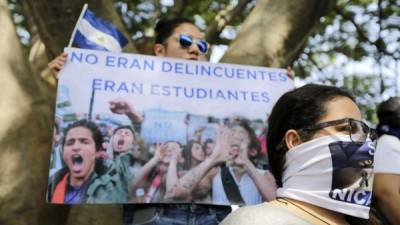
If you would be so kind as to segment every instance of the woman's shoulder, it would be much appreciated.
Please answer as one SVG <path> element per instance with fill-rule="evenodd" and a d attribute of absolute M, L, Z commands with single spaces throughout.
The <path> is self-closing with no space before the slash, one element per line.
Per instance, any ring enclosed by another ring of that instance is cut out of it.
<path fill-rule="evenodd" d="M 388 135 L 382 135 L 378 140 L 376 149 L 374 157 L 374 173 L 387 173 L 400 174 L 400 165 L 397 163 L 400 159 L 400 140 L 396 137 Z"/>
<path fill-rule="evenodd" d="M 378 140 L 377 142 L 375 154 L 375 158 L 376 158 L 378 162 L 380 158 L 386 159 L 390 159 L 392 157 L 399 157 L 400 151 L 400 139 L 394 136 L 388 135 L 382 135 Z"/>
<path fill-rule="evenodd" d="M 249 206 L 243 207 L 235 211 L 228 216 L 220 225 L 287 225 L 291 224 L 306 225 L 310 225 L 310 224 L 297 216 L 291 213 L 283 208 L 271 203 L 264 203 L 259 205 Z"/>
<path fill-rule="evenodd" d="M 398 147 L 398 143 L 400 143 L 400 139 L 394 136 L 390 135 L 383 135 L 378 139 L 377 146 L 377 147 L 386 146 Z"/>

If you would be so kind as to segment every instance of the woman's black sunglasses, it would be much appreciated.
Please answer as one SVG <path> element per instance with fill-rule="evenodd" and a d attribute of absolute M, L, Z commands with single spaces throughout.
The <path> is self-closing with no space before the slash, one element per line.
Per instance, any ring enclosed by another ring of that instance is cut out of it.
<path fill-rule="evenodd" d="M 355 142 L 364 142 L 368 139 L 375 140 L 377 136 L 375 130 L 371 128 L 365 123 L 362 121 L 350 118 L 345 118 L 341 119 L 330 121 L 320 123 L 310 126 L 303 128 L 297 130 L 300 131 L 313 131 L 325 128 L 330 126 L 343 125 L 344 125 L 345 133 L 349 135 L 351 140 Z"/>

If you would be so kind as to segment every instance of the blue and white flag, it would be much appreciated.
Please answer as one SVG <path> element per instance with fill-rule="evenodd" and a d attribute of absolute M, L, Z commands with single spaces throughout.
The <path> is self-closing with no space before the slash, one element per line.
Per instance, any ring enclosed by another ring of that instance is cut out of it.
<path fill-rule="evenodd" d="M 97 17 L 93 12 L 88 9 L 86 9 L 83 16 L 78 20 L 76 27 L 76 31 L 73 43 L 80 48 L 101 50 L 115 52 L 121 52 L 121 49 L 129 42 L 118 29 L 112 24 Z"/>

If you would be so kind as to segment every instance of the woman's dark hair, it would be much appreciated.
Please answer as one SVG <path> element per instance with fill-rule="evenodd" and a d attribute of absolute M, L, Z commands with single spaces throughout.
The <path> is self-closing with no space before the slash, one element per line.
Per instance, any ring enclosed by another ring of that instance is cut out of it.
<path fill-rule="evenodd" d="M 60 127 L 58 123 L 56 121 L 54 124 L 54 128 L 57 135 L 60 134 Z"/>
<path fill-rule="evenodd" d="M 160 19 L 157 23 L 155 27 L 155 34 L 156 32 L 155 39 L 155 43 L 159 44 L 163 44 L 172 34 L 176 28 L 182 24 L 187 23 L 194 25 L 194 22 L 188 19 L 184 18 L 176 18 L 172 19 Z"/>
<path fill-rule="evenodd" d="M 208 144 L 211 143 L 215 143 L 215 141 L 213 139 L 209 138 L 207 138 L 203 145 L 203 148 L 206 149 Z"/>
<path fill-rule="evenodd" d="M 87 129 L 91 131 L 92 135 L 92 137 L 95 143 L 96 151 L 97 151 L 101 150 L 103 141 L 103 137 L 98 127 L 94 122 L 86 120 L 79 120 L 71 124 L 64 130 L 64 134 L 62 138 L 62 148 L 64 148 L 65 140 L 66 142 L 66 137 L 69 131 L 74 128 L 81 127 L 87 128 Z"/>
<path fill-rule="evenodd" d="M 122 125 L 124 126 L 120 126 L 116 128 L 113 132 L 113 136 L 118 130 L 125 129 L 127 129 L 131 131 L 134 136 L 135 132 L 133 128 L 131 126 L 127 125 Z"/>
<path fill-rule="evenodd" d="M 378 106 L 377 110 L 377 114 L 380 124 L 383 124 L 393 126 L 400 127 L 400 97 L 392 97 L 387 100 L 383 102 Z"/>
<path fill-rule="evenodd" d="M 337 97 L 345 97 L 349 98 L 355 102 L 354 97 L 346 90 L 337 87 L 313 84 L 309 84 L 288 92 L 281 96 L 274 106 L 268 120 L 269 128 L 267 134 L 267 145 L 269 162 L 271 167 L 271 171 L 275 177 L 278 186 L 282 187 L 282 177 L 285 161 L 285 155 L 288 149 L 286 145 L 282 143 L 285 135 L 288 130 L 293 129 L 295 130 L 316 124 L 326 113 L 325 103 Z M 303 142 L 304 141 L 308 141 L 313 135 L 313 133 L 298 132 Z"/>
<path fill-rule="evenodd" d="M 192 140 L 191 140 L 184 146 L 182 154 L 184 159 L 183 169 L 186 170 L 190 170 L 193 165 L 192 164 L 192 149 L 194 144 L 199 144 L 201 147 L 204 153 L 205 153 L 205 149 L 203 147 L 200 142 Z"/>

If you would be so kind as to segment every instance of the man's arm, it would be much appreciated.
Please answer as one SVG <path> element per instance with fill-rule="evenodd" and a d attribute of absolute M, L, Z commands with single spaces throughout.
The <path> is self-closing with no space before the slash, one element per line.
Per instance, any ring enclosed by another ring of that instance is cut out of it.
<path fill-rule="evenodd" d="M 62 53 L 48 63 L 48 66 L 50 70 L 53 74 L 56 79 L 58 79 L 58 75 L 60 71 L 63 67 L 67 59 L 68 54 L 66 53 Z"/>
<path fill-rule="evenodd" d="M 241 148 L 242 148 L 241 152 L 237 158 L 235 159 L 235 163 L 244 167 L 246 171 L 252 179 L 255 184 L 256 184 L 257 188 L 265 201 L 270 201 L 275 199 L 276 197 L 276 192 L 277 188 L 274 177 L 273 178 L 272 174 L 267 171 L 263 173 L 260 172 L 254 165 L 250 160 L 248 157 L 248 144 L 246 143 L 242 143 Z"/>
<path fill-rule="evenodd" d="M 277 189 L 274 177 L 272 175 L 270 172 L 266 171 L 264 173 L 260 173 L 254 165 L 250 162 L 248 164 L 247 162 L 245 167 L 246 171 L 250 176 L 256 185 L 264 200 L 267 201 L 271 201 L 275 199 L 276 197 L 276 191 Z"/>
<path fill-rule="evenodd" d="M 118 98 L 110 101 L 109 102 L 110 111 L 117 114 L 124 114 L 130 119 L 133 124 L 136 123 L 141 123 L 143 122 L 143 118 L 134 108 L 129 102 L 124 99 L 120 98 Z"/>
<path fill-rule="evenodd" d="M 216 145 L 212 155 L 197 166 L 190 170 L 182 177 L 176 182 L 167 194 L 167 196 L 171 198 L 174 197 L 178 197 L 189 196 L 195 188 L 198 183 L 205 177 L 212 168 L 219 164 L 223 162 L 228 158 L 229 150 L 228 137 L 229 135 L 227 130 L 220 128 L 216 142 Z"/>
<path fill-rule="evenodd" d="M 188 193 L 181 193 L 178 195 L 176 191 L 173 190 L 177 188 L 178 181 L 179 182 L 177 165 L 182 149 L 172 149 L 171 152 L 171 159 L 169 163 L 166 180 L 166 192 L 165 197 L 166 199 L 179 197 L 180 198 L 186 198 Z"/>
<path fill-rule="evenodd" d="M 373 193 L 377 200 L 378 205 L 384 214 L 387 219 L 389 220 L 391 224 L 400 224 L 400 175 L 395 174 L 391 174 L 377 173 L 374 178 Z"/>
<path fill-rule="evenodd" d="M 289 66 L 287 67 L 286 68 L 286 75 L 292 80 L 294 80 L 295 76 L 294 70 Z"/>
<path fill-rule="evenodd" d="M 211 170 L 214 166 L 218 165 L 216 160 L 211 158 L 208 158 L 205 160 L 197 166 L 192 169 L 188 172 L 182 177 L 174 183 L 170 183 L 170 185 L 168 189 L 167 190 L 166 197 L 169 198 L 184 198 L 191 195 L 192 192 L 195 188 L 198 183 L 205 177 L 209 170 Z"/>
<path fill-rule="evenodd" d="M 153 168 L 157 166 L 158 162 L 159 163 L 163 153 L 164 153 L 165 149 L 165 145 L 157 145 L 157 150 L 156 148 L 155 154 L 140 170 L 136 173 L 134 178 L 132 182 L 132 187 L 135 188 L 143 178 L 149 174 Z"/>
<path fill-rule="evenodd" d="M 177 159 L 171 159 L 168 168 L 166 180 L 166 193 L 165 197 L 166 199 L 170 198 L 174 198 L 178 196 L 175 196 L 175 192 L 173 191 L 175 188 L 175 187 L 179 181 L 178 182 L 179 177 L 178 179 L 177 163 L 178 165 Z M 184 197 L 183 195 L 179 197 Z"/>

